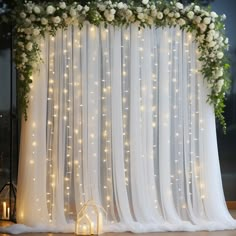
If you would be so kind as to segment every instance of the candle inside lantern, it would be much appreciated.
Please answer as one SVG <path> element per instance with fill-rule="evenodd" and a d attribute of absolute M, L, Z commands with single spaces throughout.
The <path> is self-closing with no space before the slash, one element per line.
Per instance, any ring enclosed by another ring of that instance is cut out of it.
<path fill-rule="evenodd" d="M 10 219 L 10 207 L 8 207 L 7 210 L 7 219 Z"/>
<path fill-rule="evenodd" d="M 99 228 L 98 226 L 98 232 L 96 233 L 101 234 L 103 230 L 103 217 L 101 213 L 99 213 L 99 218 L 98 216 L 99 220 L 98 224 Z"/>
<path fill-rule="evenodd" d="M 87 235 L 88 233 L 88 229 L 87 225 L 83 224 L 85 225 L 82 225 L 82 235 Z"/>
<path fill-rule="evenodd" d="M 8 218 L 6 216 L 6 202 L 3 202 L 3 214 L 2 218 L 4 219 Z"/>
<path fill-rule="evenodd" d="M 94 233 L 94 224 L 95 223 L 91 222 L 91 235 L 95 234 Z"/>

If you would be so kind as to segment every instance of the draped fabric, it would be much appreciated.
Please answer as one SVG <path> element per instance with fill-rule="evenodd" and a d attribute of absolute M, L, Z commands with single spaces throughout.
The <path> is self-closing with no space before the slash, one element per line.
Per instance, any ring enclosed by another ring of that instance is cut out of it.
<path fill-rule="evenodd" d="M 10 228 L 11 233 L 32 231 L 73 232 L 76 214 L 85 202 L 91 199 L 103 206 L 107 213 L 107 220 L 104 226 L 105 232 L 116 232 L 131 231 L 136 233 L 145 232 L 175 231 L 219 230 L 236 228 L 236 222 L 231 217 L 226 206 L 222 188 L 216 138 L 216 131 L 213 107 L 206 103 L 208 90 L 199 70 L 198 51 L 192 35 L 177 28 L 151 29 L 140 29 L 134 24 L 126 28 L 95 26 L 85 24 L 81 30 L 75 26 L 69 27 L 67 31 L 58 31 L 55 37 L 47 36 L 41 43 L 42 56 L 43 62 L 33 76 L 28 113 L 28 120 L 22 122 L 17 204 L 17 221 L 24 225 L 16 225 Z"/>

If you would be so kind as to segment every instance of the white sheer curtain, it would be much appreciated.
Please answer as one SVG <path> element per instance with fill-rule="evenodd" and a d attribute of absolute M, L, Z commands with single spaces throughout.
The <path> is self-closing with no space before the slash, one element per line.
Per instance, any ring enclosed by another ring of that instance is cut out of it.
<path fill-rule="evenodd" d="M 71 27 L 66 31 L 58 31 L 55 37 L 47 36 L 41 45 L 43 62 L 33 76 L 33 82 L 28 113 L 28 121 L 22 124 L 21 144 L 17 202 L 17 221 L 24 225 L 15 225 L 7 230 L 13 233 L 34 231 L 73 232 L 76 213 L 86 201 L 92 199 L 103 206 L 108 213 L 107 222 L 104 226 L 106 232 L 116 232 L 129 231 L 136 232 L 219 230 L 236 228 L 236 222 L 231 218 L 225 203 L 222 187 L 217 148 L 215 121 L 213 108 L 206 103 L 208 91 L 199 71 L 197 46 L 191 35 L 176 28 L 153 29 L 140 29 L 135 24 L 123 29 L 110 26 L 106 29 L 85 24 L 83 28 Z"/>

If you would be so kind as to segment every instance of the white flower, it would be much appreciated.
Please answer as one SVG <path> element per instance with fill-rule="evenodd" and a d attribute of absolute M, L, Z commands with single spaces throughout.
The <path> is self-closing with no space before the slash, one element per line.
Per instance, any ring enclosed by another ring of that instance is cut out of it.
<path fill-rule="evenodd" d="M 151 11 L 151 15 L 152 17 L 156 17 L 157 15 L 157 10 L 155 9 Z"/>
<path fill-rule="evenodd" d="M 113 21 L 114 19 L 114 15 L 113 14 L 110 14 L 106 15 L 107 22 L 108 21 Z"/>
<path fill-rule="evenodd" d="M 40 14 L 41 11 L 39 7 L 37 6 L 35 6 L 33 10 L 35 13 L 36 14 Z"/>
<path fill-rule="evenodd" d="M 45 18 L 41 18 L 41 24 L 43 25 L 47 25 L 48 24 L 48 20 Z"/>
<path fill-rule="evenodd" d="M 117 6 L 119 10 L 120 9 L 123 9 L 124 7 L 124 6 L 123 2 L 119 2 Z"/>
<path fill-rule="evenodd" d="M 32 42 L 28 42 L 26 45 L 26 49 L 29 51 L 32 51 L 33 47 L 33 46 Z"/>
<path fill-rule="evenodd" d="M 105 11 L 106 7 L 104 4 L 99 4 L 98 8 L 99 8 L 100 11 Z"/>
<path fill-rule="evenodd" d="M 147 5 L 149 1 L 150 0 L 142 0 L 142 3 L 145 5 Z"/>
<path fill-rule="evenodd" d="M 138 19 L 143 20 L 145 16 L 143 13 L 139 13 L 137 16 Z"/>
<path fill-rule="evenodd" d="M 217 18 L 218 16 L 219 15 L 215 12 L 211 12 L 210 14 L 212 18 Z"/>
<path fill-rule="evenodd" d="M 63 13 L 62 16 L 63 19 L 67 19 L 68 16 L 67 13 Z"/>
<path fill-rule="evenodd" d="M 172 12 L 171 12 L 167 15 L 171 18 L 174 17 L 174 13 Z"/>
<path fill-rule="evenodd" d="M 137 7 L 137 9 L 136 9 L 138 13 L 142 12 L 143 8 L 142 10 L 142 7 Z"/>
<path fill-rule="evenodd" d="M 155 5 L 151 5 L 150 9 L 153 10 L 157 9 L 156 8 L 156 6 Z"/>
<path fill-rule="evenodd" d="M 162 18 L 163 20 L 163 13 L 161 12 L 157 12 L 157 18 L 161 20 Z"/>
<path fill-rule="evenodd" d="M 201 24 L 200 23 L 202 19 L 200 16 L 196 16 L 195 19 L 194 19 L 197 24 Z"/>
<path fill-rule="evenodd" d="M 84 7 L 85 12 L 88 12 L 89 10 L 89 8 L 86 4 Z"/>
<path fill-rule="evenodd" d="M 78 11 L 80 11 L 84 8 L 80 5 L 78 5 L 77 8 Z"/>
<path fill-rule="evenodd" d="M 218 59 L 222 59 L 224 57 L 224 53 L 223 52 L 219 52 L 218 51 L 217 56 Z"/>
<path fill-rule="evenodd" d="M 218 31 L 215 31 L 214 37 L 215 39 L 219 38 L 219 34 L 220 35 Z"/>
<path fill-rule="evenodd" d="M 181 26 L 185 25 L 185 23 L 186 23 L 184 19 L 182 19 L 182 18 L 178 20 L 178 24 Z"/>
<path fill-rule="evenodd" d="M 180 16 L 180 15 L 177 11 L 175 14 L 175 18 L 179 18 Z"/>
<path fill-rule="evenodd" d="M 213 36 L 212 35 L 208 35 L 206 39 L 207 42 L 209 42 L 213 41 Z"/>
<path fill-rule="evenodd" d="M 34 28 L 33 30 L 33 34 L 34 36 L 38 36 L 40 34 L 40 30 L 38 28 Z"/>
<path fill-rule="evenodd" d="M 229 39 L 227 37 L 224 42 L 226 44 L 230 43 L 229 42 Z"/>
<path fill-rule="evenodd" d="M 70 15 L 73 17 L 77 16 L 75 15 L 77 14 L 75 9 L 73 8 L 71 8 L 70 11 Z"/>
<path fill-rule="evenodd" d="M 187 16 L 189 19 L 193 19 L 194 15 L 194 12 L 193 11 L 189 11 L 187 14 Z"/>
<path fill-rule="evenodd" d="M 21 12 L 20 15 L 21 18 L 26 18 L 26 14 L 23 12 Z"/>
<path fill-rule="evenodd" d="M 211 23 L 211 18 L 209 17 L 205 17 L 203 20 L 204 23 L 208 25 L 209 24 Z"/>
<path fill-rule="evenodd" d="M 224 72 L 223 68 L 217 68 L 216 72 L 215 73 L 215 77 L 218 78 L 222 77 L 224 73 Z"/>
<path fill-rule="evenodd" d="M 54 13 L 55 12 L 55 8 L 53 6 L 49 5 L 46 10 L 47 14 L 49 15 Z"/>
<path fill-rule="evenodd" d="M 31 24 L 31 20 L 28 18 L 26 18 L 25 21 L 26 24 L 29 25 Z"/>
<path fill-rule="evenodd" d="M 148 17 L 148 21 L 147 19 L 149 25 L 152 25 L 153 23 L 153 18 L 152 17 Z"/>
<path fill-rule="evenodd" d="M 197 4 L 194 8 L 194 12 L 199 12 L 200 10 L 200 8 Z"/>
<path fill-rule="evenodd" d="M 34 14 L 31 14 L 30 17 L 30 19 L 32 22 L 36 20 L 36 18 Z"/>
<path fill-rule="evenodd" d="M 177 1 L 176 6 L 177 8 L 181 10 L 183 9 L 183 4 L 182 4 L 178 2 Z"/>
<path fill-rule="evenodd" d="M 66 3 L 65 2 L 61 2 L 60 1 L 59 6 L 61 9 L 65 9 L 66 7 Z"/>
<path fill-rule="evenodd" d="M 215 46 L 216 45 L 216 41 L 212 41 L 210 42 L 209 42 L 208 46 L 211 48 Z"/>
<path fill-rule="evenodd" d="M 215 24 L 213 23 L 212 22 L 209 26 L 209 27 L 212 31 L 215 27 Z"/>
<path fill-rule="evenodd" d="M 162 12 L 166 15 L 170 14 L 169 13 L 169 9 L 167 8 Z"/>
<path fill-rule="evenodd" d="M 207 28 L 206 24 L 202 23 L 198 25 L 202 32 L 205 32 Z"/>
<path fill-rule="evenodd" d="M 129 9 L 127 10 L 126 11 L 126 17 L 129 18 L 133 15 L 132 11 Z"/>
<path fill-rule="evenodd" d="M 224 80 L 222 79 L 221 79 L 217 81 L 217 92 L 220 92 L 221 91 L 224 84 Z"/>
<path fill-rule="evenodd" d="M 58 24 L 61 22 L 61 18 L 58 16 L 54 17 L 53 18 L 53 23 Z"/>
<path fill-rule="evenodd" d="M 111 9 L 110 12 L 110 13 L 114 15 L 116 12 L 116 10 L 115 9 Z"/>
<path fill-rule="evenodd" d="M 208 34 L 209 35 L 213 36 L 214 38 L 216 34 L 216 31 L 212 29 L 212 30 L 209 31 Z"/>
<path fill-rule="evenodd" d="M 221 19 L 224 20 L 226 19 L 226 15 L 224 13 L 222 16 L 221 14 Z"/>

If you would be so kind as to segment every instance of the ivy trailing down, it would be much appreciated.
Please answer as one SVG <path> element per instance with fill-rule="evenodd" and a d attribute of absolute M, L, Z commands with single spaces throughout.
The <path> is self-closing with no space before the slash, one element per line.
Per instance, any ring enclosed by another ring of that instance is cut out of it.
<path fill-rule="evenodd" d="M 16 65 L 19 75 L 19 98 L 21 110 L 27 119 L 27 110 L 29 99 L 28 95 L 30 90 L 31 78 L 32 74 L 40 60 L 40 56 L 39 37 L 43 37 L 47 31 L 53 36 L 58 29 L 65 29 L 70 25 L 75 25 L 82 28 L 85 21 L 97 26 L 101 24 L 119 26 L 127 26 L 133 23 L 138 24 L 140 28 L 151 27 L 173 27 L 178 26 L 184 31 L 191 32 L 198 44 L 200 55 L 199 59 L 202 65 L 201 73 L 208 84 L 210 91 L 208 98 L 208 102 L 214 106 L 216 116 L 225 130 L 226 126 L 223 114 L 225 105 L 225 94 L 229 88 L 229 64 L 225 52 L 229 48 L 228 39 L 224 35 L 225 28 L 224 23 L 225 15 L 220 16 L 210 10 L 200 7 L 193 3 L 185 8 L 180 2 L 174 1 L 170 2 L 164 1 L 156 1 L 142 0 L 142 2 L 132 1 L 128 3 L 96 0 L 86 4 L 69 1 L 36 3 L 28 2 L 17 4 L 11 14 L 10 18 L 16 25 L 15 58 Z"/>

